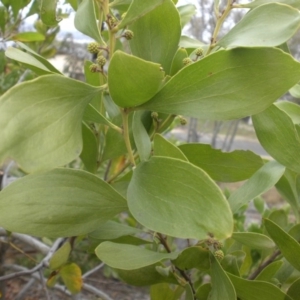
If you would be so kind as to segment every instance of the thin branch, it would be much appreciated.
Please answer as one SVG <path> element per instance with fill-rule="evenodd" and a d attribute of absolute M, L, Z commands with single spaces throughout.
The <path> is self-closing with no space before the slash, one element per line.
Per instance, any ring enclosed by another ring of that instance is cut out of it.
<path fill-rule="evenodd" d="M 19 300 L 24 299 L 24 297 L 26 293 L 31 287 L 35 282 L 36 280 L 35 278 L 31 278 L 22 289 L 18 294 L 16 298 L 15 299 L 15 300 Z"/>
<path fill-rule="evenodd" d="M 102 268 L 102 267 L 106 264 L 102 263 L 100 264 L 94 268 L 88 271 L 84 274 L 83 273 L 82 279 L 86 279 L 88 277 Z"/>
<path fill-rule="evenodd" d="M 51 258 L 53 254 L 57 249 L 61 243 L 64 239 L 62 238 L 60 238 L 56 240 L 50 249 L 48 253 L 42 261 L 37 265 L 34 268 L 23 271 L 18 272 L 10 274 L 0 277 L 0 281 L 3 281 L 19 277 L 21 276 L 30 275 L 38 271 L 44 267 L 48 267 L 49 263 L 49 261 Z"/>
<path fill-rule="evenodd" d="M 248 279 L 251 280 L 255 279 L 263 269 L 273 262 L 281 253 L 281 251 L 280 250 L 276 250 L 269 258 L 260 265 L 259 266 L 253 273 L 249 275 Z"/>

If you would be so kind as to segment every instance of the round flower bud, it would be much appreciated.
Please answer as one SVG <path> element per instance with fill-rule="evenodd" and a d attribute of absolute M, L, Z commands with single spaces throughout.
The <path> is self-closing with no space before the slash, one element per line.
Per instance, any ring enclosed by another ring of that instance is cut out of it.
<path fill-rule="evenodd" d="M 130 30 L 125 30 L 124 35 L 123 33 L 123 38 L 124 36 L 127 40 L 131 40 L 134 36 L 134 33 Z"/>
<path fill-rule="evenodd" d="M 92 64 L 92 66 L 91 64 L 89 68 L 92 73 L 95 73 L 99 71 L 99 66 L 96 64 Z"/>
<path fill-rule="evenodd" d="M 202 48 L 198 48 L 197 50 L 196 48 L 195 55 L 198 56 L 202 56 L 203 54 L 203 49 Z"/>
<path fill-rule="evenodd" d="M 90 53 L 95 54 L 97 54 L 99 51 L 99 47 L 101 46 L 97 43 L 95 42 L 91 42 L 93 43 L 88 44 L 87 49 Z"/>
<path fill-rule="evenodd" d="M 222 250 L 218 250 L 214 252 L 214 256 L 219 260 L 217 261 L 222 261 L 224 257 L 224 254 Z"/>
<path fill-rule="evenodd" d="M 187 124 L 187 120 L 181 116 L 180 115 L 179 120 L 181 125 L 186 125 Z"/>
<path fill-rule="evenodd" d="M 153 112 L 152 111 L 151 116 L 153 119 L 157 119 L 158 117 L 158 113 L 157 112 Z"/>
<path fill-rule="evenodd" d="M 104 66 L 106 62 L 106 58 L 105 57 L 101 55 L 102 56 L 98 56 L 96 60 L 97 64 L 102 67 Z"/>
<path fill-rule="evenodd" d="M 192 59 L 188 57 L 184 59 L 183 58 L 183 63 L 186 67 L 187 66 L 193 63 Z"/>

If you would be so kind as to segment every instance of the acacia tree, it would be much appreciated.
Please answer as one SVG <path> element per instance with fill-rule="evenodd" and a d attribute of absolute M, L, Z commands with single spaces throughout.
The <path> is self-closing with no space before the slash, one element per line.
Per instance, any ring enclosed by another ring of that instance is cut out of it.
<path fill-rule="evenodd" d="M 7 48 L 6 55 L 24 63 L 39 74 L 39 78 L 15 86 L 0 98 L 0 124 L 1 132 L 0 159 L 13 158 L 27 175 L 5 188 L 0 194 L 0 225 L 8 231 L 53 238 L 69 237 L 53 255 L 58 243 L 54 243 L 52 251 L 36 268 L 46 261 L 52 271 L 48 282 L 51 286 L 61 275 L 70 290 L 75 293 L 81 289 L 80 271 L 75 263 L 69 263 L 68 258 L 77 237 L 99 241 L 95 251 L 100 260 L 115 270 L 120 278 L 133 285 L 150 285 L 152 299 L 229 299 L 297 300 L 300 282 L 299 207 L 299 106 L 292 103 L 275 101 L 300 81 L 300 64 L 290 54 L 286 43 L 296 32 L 300 24 L 300 1 L 277 1 L 258 0 L 244 5 L 228 1 L 221 11 L 215 0 L 216 25 L 209 45 L 182 36 L 181 31 L 186 15 L 170 0 L 114 0 L 82 1 L 70 1 L 76 10 L 75 27 L 95 40 L 88 50 L 97 55 L 95 62 L 87 61 L 84 68 L 86 83 L 65 77 L 46 60 L 26 46 L 19 44 L 20 49 Z M 203 144 L 188 144 L 175 147 L 162 135 L 178 115 L 185 122 L 181 115 L 210 120 L 232 120 L 251 115 L 259 141 L 271 157 L 268 161 L 249 151 L 221 152 Z M 271 210 L 257 197 L 275 185 L 289 205 L 294 222 L 288 219 L 288 210 Z M 237 25 L 219 40 L 218 34 L 230 11 L 246 7 L 250 10 Z M 256 208 L 264 218 L 262 224 L 245 229 L 243 222 L 245 207 L 253 198 Z M 55 1 L 41 1 L 42 21 L 49 25 L 56 25 Z M 247 180 L 240 188 L 229 195 L 221 190 L 215 182 L 233 182 Z"/>

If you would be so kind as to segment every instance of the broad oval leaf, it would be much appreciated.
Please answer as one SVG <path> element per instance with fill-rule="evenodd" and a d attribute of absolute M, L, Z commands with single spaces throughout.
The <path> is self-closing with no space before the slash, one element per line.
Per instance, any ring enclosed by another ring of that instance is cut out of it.
<path fill-rule="evenodd" d="M 223 37 L 217 44 L 224 48 L 245 47 L 274 47 L 282 44 L 291 38 L 297 31 L 300 25 L 300 14 L 298 10 L 291 7 L 290 6 L 277 3 L 271 3 L 257 7 L 245 15 L 240 22 Z"/>
<path fill-rule="evenodd" d="M 165 1 L 170 1 L 168 0 L 153 0 L 149 1 L 141 0 L 133 0 L 124 18 L 118 26 L 118 28 L 122 28 L 132 23 L 143 16 L 150 12 L 158 6 L 159 6 Z M 115 6 L 114 2 L 111 5 Z"/>
<path fill-rule="evenodd" d="M 292 236 L 287 233 L 281 228 L 269 219 L 265 219 L 264 222 L 265 227 L 268 233 L 273 240 L 276 244 L 284 256 L 285 258 L 295 269 L 300 270 L 300 245 Z"/>
<path fill-rule="evenodd" d="M 229 278 L 234 286 L 237 296 L 242 300 L 293 300 L 286 295 L 283 291 L 274 285 L 270 283 L 262 281 L 250 280 L 243 279 L 228 273 Z"/>
<path fill-rule="evenodd" d="M 181 160 L 164 157 L 152 157 L 149 161 L 139 164 L 135 170 L 127 192 L 129 208 L 134 217 L 144 226 L 154 231 L 159 232 L 176 237 L 202 239 L 207 237 L 208 233 L 212 233 L 218 239 L 229 237 L 233 229 L 233 221 L 231 212 L 227 201 L 219 188 L 204 171 L 189 163 Z"/>
<path fill-rule="evenodd" d="M 155 134 L 154 139 L 154 155 L 157 156 L 161 156 L 170 157 L 187 161 L 187 159 L 180 149 L 167 140 L 161 135 L 159 134 Z"/>
<path fill-rule="evenodd" d="M 83 0 L 78 7 L 75 17 L 74 22 L 74 24 L 77 30 L 88 36 L 92 38 L 100 44 L 104 46 L 106 45 L 104 41 L 103 40 L 98 27 L 95 9 L 95 1 L 85 0 Z"/>
<path fill-rule="evenodd" d="M 163 82 L 164 74 L 159 64 L 153 63 L 125 53 L 121 51 L 116 51 L 111 60 L 108 71 L 108 83 L 111 96 L 116 104 L 122 107 L 131 107 L 139 105 L 147 101 L 157 93 Z"/>
<path fill-rule="evenodd" d="M 272 105 L 263 112 L 252 117 L 254 127 L 258 138 L 261 144 L 267 152 L 279 162 L 295 172 L 300 173 L 300 160 L 299 156 L 300 146 L 300 139 L 296 128 L 292 120 L 285 112 L 275 105 Z"/>
<path fill-rule="evenodd" d="M 230 152 L 222 152 L 221 150 L 212 148 L 210 145 L 202 144 L 186 144 L 178 146 L 191 163 L 201 168 L 211 176 L 214 180 L 224 182 L 234 182 L 246 180 L 254 174 L 263 164 L 261 157 L 250 151 L 237 150 Z"/>
<path fill-rule="evenodd" d="M 298 104 L 288 101 L 282 101 L 275 103 L 275 106 L 284 111 L 292 120 L 294 124 L 300 124 L 300 107 Z"/>
<path fill-rule="evenodd" d="M 9 157 L 15 159 L 26 172 L 31 172 L 48 169 L 69 163 L 80 155 L 82 147 L 82 135 L 81 122 L 84 111 L 88 103 L 95 95 L 101 91 L 101 87 L 96 88 L 75 80 L 58 75 L 48 75 L 17 85 L 0 97 L 0 124 L 2 139 L 0 146 L 0 162 Z"/>
<path fill-rule="evenodd" d="M 156 252 L 137 246 L 123 244 L 119 244 L 107 241 L 102 243 L 97 247 L 95 251 L 98 258 L 111 267 L 124 270 L 132 270 L 137 269 L 148 266 L 154 264 L 163 260 L 176 259 L 179 253 L 175 252 L 169 253 L 162 253 Z"/>
<path fill-rule="evenodd" d="M 232 283 L 231 282 L 228 276 L 222 268 L 217 259 L 211 254 L 210 256 L 211 262 L 211 270 L 212 288 L 210 294 L 209 299 L 214 300 L 226 299 L 227 300 L 236 300 L 236 293 Z"/>
<path fill-rule="evenodd" d="M 188 23 L 189 23 L 192 17 L 196 12 L 196 6 L 192 4 L 188 4 L 177 7 L 177 8 L 179 12 L 181 22 L 181 26 L 182 28 Z"/>
<path fill-rule="evenodd" d="M 123 236 L 137 234 L 135 233 L 140 233 L 143 231 L 142 230 L 132 227 L 113 221 L 109 220 L 111 221 L 109 221 L 102 225 L 94 231 L 89 234 L 90 237 L 97 239 L 103 239 L 101 240 L 110 239 L 115 239 Z"/>
<path fill-rule="evenodd" d="M 48 172 L 29 175 L 22 178 L 16 181 L 0 192 L 0 225 L 8 230 L 32 235 L 53 237 L 70 236 L 78 236 L 92 231 L 119 213 L 127 210 L 126 200 L 119 194 L 108 184 L 97 177 L 84 171 L 69 169 L 55 169 Z"/>
<path fill-rule="evenodd" d="M 64 283 L 70 292 L 73 294 L 79 293 L 81 290 L 83 283 L 81 275 L 82 275 L 80 267 L 76 264 L 75 263 L 71 263 L 61 268 L 60 273 L 61 276 Z"/>
<path fill-rule="evenodd" d="M 156 264 L 133 270 L 127 270 L 115 269 L 118 274 L 122 280 L 131 285 L 138 286 L 148 286 L 156 284 L 165 282 L 170 283 L 177 284 L 178 282 L 174 275 L 170 272 L 169 276 L 165 276 L 161 274 L 157 271 L 157 268 L 161 267 L 161 263 L 156 263 Z"/>
<path fill-rule="evenodd" d="M 128 28 L 134 32 L 134 38 L 130 42 L 130 46 L 132 54 L 146 60 L 161 64 L 166 73 L 169 75 L 173 58 L 178 48 L 181 32 L 180 18 L 177 10 L 171 0 L 165 0 L 163 4 L 160 5 L 149 13 L 139 19 Z M 143 0 L 140 2 L 155 2 L 153 1 L 147 1 Z"/>
<path fill-rule="evenodd" d="M 275 161 L 270 161 L 262 167 L 247 181 L 242 186 L 232 193 L 228 200 L 228 201 L 233 212 L 237 211 L 242 205 L 249 203 L 253 199 L 257 197 L 263 193 L 267 191 L 277 183 L 285 171 L 285 167 Z"/>
<path fill-rule="evenodd" d="M 225 120 L 240 118 L 260 112 L 268 107 L 291 87 L 299 81 L 300 77 L 300 64 L 289 55 L 276 48 L 235 48 L 237 49 L 219 51 L 208 56 L 184 68 L 169 80 L 166 84 L 152 99 L 141 106 L 144 109 L 171 114 L 177 114 L 204 119 Z"/>
<path fill-rule="evenodd" d="M 174 56 L 171 67 L 170 75 L 172 76 L 176 74 L 178 71 L 184 67 L 183 60 L 188 57 L 188 54 L 185 48 L 179 48 Z"/>
<path fill-rule="evenodd" d="M 262 234 L 251 232 L 235 232 L 232 234 L 232 238 L 237 241 L 253 249 L 271 249 L 275 247 L 275 245 L 273 241 L 267 236 Z"/>
<path fill-rule="evenodd" d="M 264 281 L 268 281 L 268 282 L 272 280 L 276 274 L 278 270 L 282 267 L 283 263 L 283 261 L 282 260 L 278 260 L 273 262 L 267 266 L 259 273 L 255 279 L 255 280 Z"/>
<path fill-rule="evenodd" d="M 287 292 L 287 295 L 293 299 L 294 300 L 298 300 L 300 293 L 300 278 L 299 278 L 293 282 L 289 288 Z"/>

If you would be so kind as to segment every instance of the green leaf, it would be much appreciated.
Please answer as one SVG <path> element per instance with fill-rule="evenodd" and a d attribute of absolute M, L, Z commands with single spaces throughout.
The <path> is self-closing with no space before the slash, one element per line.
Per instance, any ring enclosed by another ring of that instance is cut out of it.
<path fill-rule="evenodd" d="M 164 77 L 164 73 L 161 69 L 160 65 L 158 64 L 143 60 L 134 56 L 130 55 L 120 51 L 116 51 L 111 60 L 108 71 L 108 83 L 111 96 L 114 101 L 118 106 L 125 107 L 133 107 L 144 103 L 154 96 L 160 88 Z"/>
<path fill-rule="evenodd" d="M 79 5 L 75 16 L 74 23 L 76 29 L 86 35 L 92 38 L 96 41 L 101 45 L 104 46 L 106 45 L 102 38 L 101 34 L 98 27 L 96 14 L 95 9 L 95 1 L 85 0 L 83 0 Z"/>
<path fill-rule="evenodd" d="M 177 50 L 181 33 L 180 18 L 177 10 L 171 0 L 165 0 L 164 3 L 132 24 L 132 25 L 128 28 L 134 32 L 134 38 L 129 41 L 132 54 L 146 60 L 161 64 L 166 74 L 170 73 L 171 66 L 173 58 Z M 147 1 L 141 0 L 140 2 L 147 3 L 154 2 L 156 1 Z M 154 47 L 152 45 L 160 45 Z"/>
<path fill-rule="evenodd" d="M 148 286 L 164 282 L 176 284 L 178 283 L 176 279 L 173 275 L 174 274 L 170 272 L 169 276 L 164 276 L 160 274 L 157 270 L 157 268 L 162 266 L 158 262 L 157 264 L 151 265 L 141 268 L 133 270 L 124 270 L 116 269 L 117 272 L 121 279 L 127 283 L 131 285 L 138 286 Z"/>
<path fill-rule="evenodd" d="M 77 10 L 78 6 L 78 1 L 76 0 L 66 0 L 66 2 L 70 4 L 75 11 Z"/>
<path fill-rule="evenodd" d="M 151 300 L 178 300 L 184 291 L 185 290 L 181 287 L 177 285 L 176 287 L 175 285 L 175 289 L 172 289 L 168 283 L 159 283 L 161 284 L 156 284 L 151 286 L 150 290 L 150 294 Z"/>
<path fill-rule="evenodd" d="M 224 271 L 225 271 L 237 276 L 240 276 L 239 267 L 237 262 L 237 258 L 236 256 L 231 254 L 227 254 L 222 260 L 221 265 Z M 245 253 L 243 253 L 243 257 L 245 258 Z"/>
<path fill-rule="evenodd" d="M 0 7 L 0 29 L 2 33 L 2 36 L 4 36 L 5 30 L 6 21 L 7 15 L 7 11 L 5 7 L 1 6 Z"/>
<path fill-rule="evenodd" d="M 196 8 L 195 5 L 191 4 L 187 4 L 182 6 L 177 7 L 180 17 L 181 22 L 181 26 L 182 28 L 188 23 L 189 23 L 192 17 L 196 12 Z"/>
<path fill-rule="evenodd" d="M 287 294 L 290 298 L 294 300 L 298 300 L 300 293 L 300 278 L 299 278 L 293 282 L 289 288 L 287 292 Z"/>
<path fill-rule="evenodd" d="M 298 104 L 288 101 L 282 101 L 275 103 L 275 107 L 276 106 L 287 114 L 292 120 L 294 124 L 299 124 L 300 122 L 300 107 Z"/>
<path fill-rule="evenodd" d="M 227 202 L 223 194 L 216 184 L 211 180 L 205 172 L 189 163 L 181 160 L 163 157 L 153 157 L 147 162 L 140 163 L 134 171 L 132 179 L 129 185 L 127 194 L 129 208 L 134 217 L 144 226 L 154 231 L 159 232 L 176 237 L 201 239 L 206 238 L 209 232 L 213 233 L 216 238 L 220 239 L 228 237 L 232 234 L 233 226 L 232 215 Z"/>
<path fill-rule="evenodd" d="M 288 169 L 286 169 L 285 173 L 277 183 L 275 186 L 278 191 L 283 198 L 290 204 L 296 217 L 299 218 L 299 208 L 298 195 L 297 184 L 299 180 L 299 175 L 296 173 Z"/>
<path fill-rule="evenodd" d="M 72 161 L 80 155 L 82 148 L 81 120 L 85 109 L 89 101 L 102 89 L 90 86 L 81 82 L 58 75 L 47 75 L 18 85 L 12 88 L 0 98 L 0 127 L 2 131 L 2 138 L 0 146 L 0 161 L 3 161 L 6 157 L 11 157 L 17 161 L 25 171 L 30 172 L 38 171 L 64 165 Z"/>
<path fill-rule="evenodd" d="M 116 0 L 112 1 L 109 5 L 111 7 L 126 6 L 124 5 L 129 6 L 131 4 L 133 0 Z"/>
<path fill-rule="evenodd" d="M 25 42 L 36 42 L 43 41 L 45 40 L 45 36 L 43 34 L 36 32 L 24 32 L 16 34 L 11 37 L 10 36 L 10 40 Z"/>
<path fill-rule="evenodd" d="M 251 232 L 235 232 L 232 234 L 232 238 L 237 241 L 251 248 L 256 249 L 271 249 L 275 247 L 275 245 L 271 239 L 267 236 L 262 234 Z"/>
<path fill-rule="evenodd" d="M 30 3 L 30 0 L 10 0 L 12 1 L 7 1 L 9 2 L 7 3 L 11 5 L 14 17 L 15 18 L 17 17 L 20 12 L 20 10 L 26 6 Z M 5 1 L 2 1 L 5 6 L 6 6 L 6 5 Z"/>
<path fill-rule="evenodd" d="M 172 76 L 176 74 L 178 71 L 184 67 L 183 60 L 188 57 L 188 53 L 187 53 L 186 49 L 182 48 L 179 48 L 176 53 L 174 57 L 172 62 L 170 75 Z"/>
<path fill-rule="evenodd" d="M 228 273 L 229 278 L 234 286 L 237 296 L 242 300 L 293 300 L 290 298 L 286 294 L 273 284 L 267 282 L 252 280 L 248 280 L 240 278 Z"/>
<path fill-rule="evenodd" d="M 295 98 L 300 98 L 300 85 L 298 84 L 296 84 L 296 85 L 292 87 L 289 91 L 290 94 Z"/>
<path fill-rule="evenodd" d="M 212 287 L 210 283 L 208 283 L 201 285 L 196 291 L 196 296 L 198 300 L 205 300 L 209 299 L 208 297 L 211 291 Z"/>
<path fill-rule="evenodd" d="M 275 209 L 277 210 L 273 210 L 268 216 L 268 219 L 275 223 L 277 225 L 283 228 L 287 228 L 289 224 L 288 217 L 288 212 L 283 210 L 284 209 Z"/>
<path fill-rule="evenodd" d="M 53 26 L 57 26 L 59 21 L 61 21 L 57 19 L 56 13 L 56 9 L 57 1 L 55 0 L 42 0 L 41 3 L 41 12 L 40 14 L 42 22 L 46 25 L 51 27 Z"/>
<path fill-rule="evenodd" d="M 49 262 L 49 265 L 50 269 L 55 270 L 59 269 L 62 266 L 68 261 L 72 248 L 70 242 L 66 241 L 68 242 L 65 243 L 54 253 Z"/>
<path fill-rule="evenodd" d="M 298 9 L 300 8 L 300 4 L 298 0 L 256 0 L 248 3 L 242 4 L 241 5 L 242 7 L 249 8 L 254 8 L 260 6 L 264 4 L 271 3 L 280 3 L 288 5 Z"/>
<path fill-rule="evenodd" d="M 133 0 L 124 18 L 118 26 L 118 28 L 122 28 L 132 23 L 138 19 L 142 17 L 153 10 L 167 0 L 154 0 L 150 1 L 138 0 Z"/>
<path fill-rule="evenodd" d="M 270 264 L 263 269 L 257 276 L 255 279 L 255 280 L 262 281 L 266 281 L 270 282 L 271 279 L 274 278 L 278 270 L 282 267 L 283 263 L 283 261 L 279 260 L 280 261 L 275 261 Z"/>
<path fill-rule="evenodd" d="M 179 268 L 183 270 L 188 270 L 194 268 L 196 268 L 202 270 L 207 270 L 210 268 L 209 251 L 198 246 L 194 246 L 185 249 L 180 253 L 177 259 L 173 261 L 173 265 L 174 264 Z"/>
<path fill-rule="evenodd" d="M 228 276 L 224 271 L 220 265 L 217 259 L 211 254 L 210 256 L 211 262 L 211 271 L 212 289 L 210 293 L 209 299 L 214 300 L 226 299 L 227 300 L 236 300 L 236 294 L 233 286 Z"/>
<path fill-rule="evenodd" d="M 254 174 L 249 180 L 245 182 L 242 186 L 232 193 L 228 200 L 229 203 L 232 210 L 232 212 L 236 212 L 240 207 L 246 204 L 255 198 L 267 191 L 276 184 L 281 177 L 285 171 L 285 167 L 281 165 L 275 161 L 271 161 L 267 163 L 256 172 Z"/>
<path fill-rule="evenodd" d="M 132 127 L 133 134 L 138 153 L 141 161 L 145 161 L 149 159 L 151 152 L 152 147 L 150 138 L 142 122 L 142 116 L 144 112 L 143 111 L 139 111 L 134 113 Z"/>
<path fill-rule="evenodd" d="M 80 157 L 85 167 L 89 172 L 94 173 L 97 171 L 98 165 L 98 144 L 97 139 L 94 133 L 89 126 L 84 123 L 82 125 L 82 132 L 83 146 L 82 151 L 80 155 Z"/>
<path fill-rule="evenodd" d="M 225 48 L 244 47 L 274 47 L 282 44 L 291 38 L 297 31 L 300 25 L 300 14 L 298 10 L 286 5 L 284 5 L 277 3 L 272 3 L 264 5 L 255 8 L 245 15 L 240 22 L 223 37 L 217 44 Z"/>
<path fill-rule="evenodd" d="M 6 51 L 5 50 L 5 55 L 9 58 L 17 61 L 20 62 L 26 67 L 37 73 L 39 75 L 52 74 L 53 72 L 46 67 L 46 66 L 33 56 L 16 48 L 12 47 L 8 47 Z"/>
<path fill-rule="evenodd" d="M 187 159 L 180 149 L 164 138 L 163 136 L 159 134 L 155 134 L 154 139 L 154 155 L 157 156 L 161 156 L 179 159 L 182 160 L 187 161 Z"/>
<path fill-rule="evenodd" d="M 119 269 L 128 270 L 132 270 L 137 269 L 154 264 L 163 260 L 171 259 L 175 259 L 179 254 L 175 252 L 171 253 L 162 253 L 156 252 L 143 248 L 136 246 L 121 244 L 110 242 L 103 242 L 97 247 L 95 251 L 98 258 L 111 267 Z"/>
<path fill-rule="evenodd" d="M 252 117 L 254 127 L 258 138 L 261 144 L 267 152 L 279 162 L 295 172 L 300 173 L 300 159 L 298 154 L 300 149 L 300 138 L 291 118 L 282 110 L 273 104 L 263 112 Z"/>
<path fill-rule="evenodd" d="M 97 239 L 103 239 L 101 240 L 110 239 L 115 239 L 124 236 L 128 235 L 132 235 L 143 232 L 142 231 L 142 230 L 132 227 L 113 221 L 110 220 L 104 224 L 103 224 L 98 228 L 94 231 L 89 234 L 90 237 Z"/>
<path fill-rule="evenodd" d="M 207 45 L 203 43 L 198 40 L 192 38 L 188 36 L 183 35 L 180 37 L 180 41 L 179 46 L 187 49 L 191 49 L 193 50 L 197 48 L 203 48 L 204 50 L 208 48 L 208 46 Z"/>
<path fill-rule="evenodd" d="M 294 60 L 291 56 L 278 49 L 272 48 L 259 48 L 255 49 L 239 48 L 226 51 L 221 50 L 206 57 L 184 68 L 169 80 L 166 84 L 152 99 L 141 106 L 143 109 L 172 114 L 177 114 L 204 119 L 225 120 L 240 118 L 260 112 L 268 107 L 300 79 L 300 72 L 299 63 Z"/>
<path fill-rule="evenodd" d="M 202 144 L 186 144 L 178 146 L 191 163 L 201 168 L 211 176 L 214 180 L 224 182 L 233 182 L 245 180 L 252 176 L 263 164 L 262 158 L 250 151 L 236 150 L 232 152 L 227 152 L 225 153 L 220 150 L 212 148 L 210 145 Z"/>
<path fill-rule="evenodd" d="M 268 233 L 273 240 L 276 244 L 284 256 L 285 258 L 295 269 L 300 270 L 300 244 L 291 236 L 283 230 L 277 225 L 273 222 L 271 220 L 265 219 L 264 224 Z"/>
<path fill-rule="evenodd" d="M 75 294 L 80 292 L 83 284 L 81 275 L 81 271 L 80 267 L 76 264 L 75 263 L 71 263 L 61 268 L 60 273 L 61 276 L 64 283 L 68 289 L 72 294 Z"/>
<path fill-rule="evenodd" d="M 26 65 L 30 68 L 30 65 L 37 68 L 42 70 L 42 74 L 49 73 L 56 73 L 61 74 L 49 61 L 35 52 L 30 48 L 24 44 L 20 42 L 17 42 L 17 45 L 22 49 L 26 51 L 27 53 L 21 51 L 17 49 L 9 47 L 6 52 L 5 54 L 10 58 L 21 62 Z M 40 71 L 38 70 L 33 70 L 36 71 Z"/>
<path fill-rule="evenodd" d="M 84 171 L 71 169 L 55 169 L 51 171 L 26 176 L 11 184 L 0 193 L 0 222 L 1 226 L 8 230 L 18 232 L 39 236 L 59 237 L 66 236 L 76 236 L 85 234 L 94 230 L 102 223 L 106 222 L 120 212 L 128 210 L 125 199 L 119 194 L 108 184 L 97 177 Z"/>

